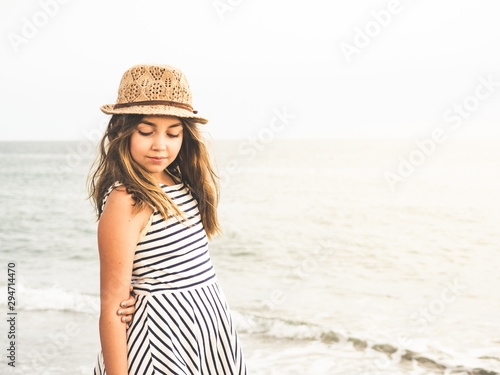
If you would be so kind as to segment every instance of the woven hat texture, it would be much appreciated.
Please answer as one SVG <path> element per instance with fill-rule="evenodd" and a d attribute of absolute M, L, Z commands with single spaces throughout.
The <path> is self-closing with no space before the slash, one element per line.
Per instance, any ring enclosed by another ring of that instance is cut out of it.
<path fill-rule="evenodd" d="M 204 125 L 208 120 L 197 115 L 197 111 L 194 111 L 192 105 L 192 94 L 186 77 L 180 69 L 169 65 L 136 65 L 127 70 L 122 77 L 118 91 L 118 96 L 116 104 L 108 104 L 101 107 L 102 111 L 107 114 L 133 114 L 156 115 L 167 115 L 185 118 L 191 118 Z"/>

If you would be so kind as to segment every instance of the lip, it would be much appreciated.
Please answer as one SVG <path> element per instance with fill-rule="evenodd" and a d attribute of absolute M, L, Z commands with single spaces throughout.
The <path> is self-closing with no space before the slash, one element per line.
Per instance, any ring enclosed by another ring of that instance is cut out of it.
<path fill-rule="evenodd" d="M 163 162 L 166 158 L 167 157 L 148 157 L 151 161 L 155 163 L 159 163 Z"/>

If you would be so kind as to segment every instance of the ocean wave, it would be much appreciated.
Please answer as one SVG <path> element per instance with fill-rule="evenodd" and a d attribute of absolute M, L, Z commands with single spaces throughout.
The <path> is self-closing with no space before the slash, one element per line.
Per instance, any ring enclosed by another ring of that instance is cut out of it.
<path fill-rule="evenodd" d="M 473 358 L 458 356 L 446 360 L 439 358 L 446 357 L 437 352 L 433 353 L 418 352 L 399 347 L 395 343 L 380 342 L 374 337 L 366 338 L 358 337 L 341 329 L 333 329 L 310 323 L 260 315 L 253 313 L 238 311 L 233 311 L 233 317 L 239 332 L 243 334 L 262 335 L 271 339 L 282 340 L 303 340 L 319 343 L 327 347 L 337 346 L 347 349 L 366 352 L 371 355 L 378 354 L 386 358 L 387 363 L 391 363 L 396 365 L 417 367 L 431 374 L 456 375 L 499 375 L 500 357 L 488 354 L 481 354 Z M 99 295 L 67 290 L 57 286 L 44 289 L 27 287 L 19 283 L 17 291 L 21 304 L 17 307 L 18 311 L 64 311 L 72 313 L 91 314 L 99 314 Z M 4 306 L 6 302 L 1 302 L 0 306 Z"/>
<path fill-rule="evenodd" d="M 64 289 L 58 286 L 53 286 L 49 288 L 32 288 L 19 283 L 17 286 L 17 299 L 18 303 L 16 307 L 16 311 L 64 311 L 76 313 L 85 313 L 89 314 L 98 313 L 100 304 L 99 296 L 94 294 L 88 294 Z M 0 306 L 5 306 L 7 302 L 1 301 Z"/>
<path fill-rule="evenodd" d="M 334 345 L 348 347 L 353 350 L 373 353 L 377 352 L 386 357 L 385 365 L 390 364 L 400 365 L 407 368 L 419 368 L 427 373 L 449 375 L 500 375 L 497 371 L 500 364 L 500 358 L 488 355 L 484 355 L 477 358 L 467 358 L 463 357 L 446 360 L 437 359 L 440 353 L 422 353 L 399 347 L 392 343 L 378 342 L 376 338 L 360 338 L 341 330 L 335 330 L 304 322 L 287 320 L 278 318 L 272 318 L 255 315 L 233 312 L 235 323 L 241 333 L 254 334 L 260 334 L 277 339 L 302 340 L 317 341 L 329 346 Z M 495 368 L 490 370 L 490 365 Z"/>

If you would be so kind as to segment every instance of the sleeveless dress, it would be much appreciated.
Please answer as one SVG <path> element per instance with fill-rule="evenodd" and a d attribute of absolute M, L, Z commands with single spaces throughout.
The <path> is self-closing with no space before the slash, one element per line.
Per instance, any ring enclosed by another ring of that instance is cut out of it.
<path fill-rule="evenodd" d="M 247 373 L 238 338 L 225 298 L 217 280 L 208 252 L 208 242 L 199 214 L 197 201 L 193 197 L 184 183 L 174 185 L 159 185 L 186 214 L 187 220 L 181 223 L 174 216 L 165 221 L 157 210 L 152 215 L 147 232 L 137 245 L 133 262 L 132 282 L 136 296 L 136 311 L 127 334 L 128 356 L 128 375 L 196 375 L 242 375 Z M 106 375 L 102 352 L 98 356 L 93 375 Z"/>

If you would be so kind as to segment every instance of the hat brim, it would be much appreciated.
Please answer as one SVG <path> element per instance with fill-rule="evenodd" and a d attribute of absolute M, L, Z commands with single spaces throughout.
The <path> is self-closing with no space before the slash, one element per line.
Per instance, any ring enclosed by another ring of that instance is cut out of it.
<path fill-rule="evenodd" d="M 197 116 L 192 112 L 185 109 L 166 105 L 143 106 L 134 106 L 119 108 L 115 108 L 115 104 L 108 104 L 101 107 L 101 111 L 107 114 L 131 114 L 154 115 L 174 116 L 175 117 L 194 119 L 195 121 L 202 124 L 206 124 L 208 120 L 202 117 Z"/>

